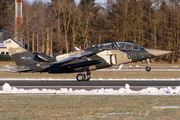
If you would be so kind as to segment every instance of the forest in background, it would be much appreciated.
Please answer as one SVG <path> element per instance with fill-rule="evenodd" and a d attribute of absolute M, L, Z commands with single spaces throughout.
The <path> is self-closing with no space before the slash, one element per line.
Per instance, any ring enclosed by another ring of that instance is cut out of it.
<path fill-rule="evenodd" d="M 75 51 L 74 47 L 85 48 L 100 44 L 112 42 L 129 42 L 148 48 L 167 50 L 172 51 L 176 51 L 175 53 L 163 56 L 157 58 L 156 61 L 164 61 L 173 63 L 178 62 L 180 46 L 180 0 L 109 0 L 103 5 L 96 3 L 95 4 L 95 0 L 81 0 L 78 4 L 73 0 L 51 0 L 51 2 L 45 3 L 40 1 L 36 1 L 31 4 L 26 0 L 23 0 L 23 20 L 22 33 L 23 41 L 27 44 L 27 48 L 34 53 L 35 52 L 39 52 L 43 53 L 47 55 L 54 54 L 58 54 L 70 52 Z M 14 37 L 15 25 L 15 0 L 2 0 L 0 3 L 0 29 L 10 30 L 11 34 L 11 37 Z"/>

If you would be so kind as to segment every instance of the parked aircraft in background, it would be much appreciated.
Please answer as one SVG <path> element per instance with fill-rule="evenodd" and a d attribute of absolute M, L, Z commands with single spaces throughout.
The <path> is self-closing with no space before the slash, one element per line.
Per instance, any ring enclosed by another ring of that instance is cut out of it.
<path fill-rule="evenodd" d="M 40 53 L 38 54 L 34 54 L 24 48 L 15 41 L 11 39 L 10 39 L 3 41 L 6 46 L 10 54 L 13 58 L 17 66 L 17 68 L 9 70 L 11 71 L 9 72 L 38 72 L 42 73 L 47 72 L 52 74 L 67 73 L 80 72 L 76 77 L 77 81 L 89 81 L 91 77 L 91 73 L 89 72 L 92 70 L 100 69 L 109 67 L 113 65 L 116 65 L 128 63 L 144 60 L 147 60 L 148 64 L 147 68 L 146 66 L 146 71 L 150 71 L 151 69 L 149 61 L 149 58 L 154 58 L 154 57 L 170 53 L 172 52 L 170 51 L 151 49 L 147 49 L 139 46 L 132 43 L 124 42 L 115 42 L 103 44 L 84 49 L 69 53 L 68 53 L 54 57 L 49 57 L 45 55 Z"/>

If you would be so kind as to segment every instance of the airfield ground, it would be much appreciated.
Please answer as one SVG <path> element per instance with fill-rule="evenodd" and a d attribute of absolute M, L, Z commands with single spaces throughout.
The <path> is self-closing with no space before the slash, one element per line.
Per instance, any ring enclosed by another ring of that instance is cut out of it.
<path fill-rule="evenodd" d="M 180 119 L 180 99 L 179 95 L 124 95 L 61 95 L 29 95 L 0 95 L 1 102 L 0 103 L 0 119 L 83 119 L 87 120 L 96 119 L 104 120 L 105 119 L 135 119 L 139 120 L 144 119 Z M 114 79 L 162 79 L 173 79 L 180 78 L 180 71 L 153 71 L 149 72 L 143 71 L 92 71 L 92 79 L 100 79 L 98 78 L 107 79 L 111 78 Z M 0 72 L 0 78 L 56 78 L 75 79 L 77 73 L 69 74 L 60 74 L 54 75 L 50 74 L 28 73 L 22 73 L 20 76 L 18 73 L 14 73 Z M 157 69 L 162 68 L 166 67 L 171 68 L 175 65 L 175 69 L 179 69 L 180 64 L 152 64 L 152 69 L 154 65 Z M 128 64 L 124 66 L 132 68 L 137 65 L 140 66 L 137 68 L 144 68 L 147 64 L 136 63 L 138 64 Z M 15 64 L 10 62 L 0 63 L 0 67 L 2 68 L 6 65 L 15 66 Z M 117 69 L 116 67 L 112 69 Z"/>
<path fill-rule="evenodd" d="M 138 95 L 134 95 L 106 96 L 108 95 L 95 96 L 89 95 L 91 96 L 58 95 L 0 95 L 1 102 L 0 103 L 0 119 L 47 119 L 45 120 L 52 119 L 82 119 L 87 120 L 98 119 L 102 120 L 113 119 L 131 119 L 135 120 L 154 119 L 158 120 L 171 119 L 180 119 L 180 96 L 156 96 Z"/>
<path fill-rule="evenodd" d="M 91 71 L 92 75 L 91 79 L 178 79 L 176 78 L 180 79 L 180 70 L 179 72 L 169 71 L 163 72 L 165 71 L 153 71 L 149 72 L 143 71 Z M 20 73 L 12 73 L 4 72 L 0 72 L 0 79 L 3 78 L 34 78 L 39 79 L 44 78 L 61 79 L 75 79 L 77 74 L 78 73 L 66 74 L 49 74 L 45 73 L 41 74 L 37 73 L 21 73 L 21 75 L 18 74 Z"/>
<path fill-rule="evenodd" d="M 145 67 L 148 65 L 144 63 L 132 63 L 130 64 L 126 64 L 124 65 L 122 70 L 118 71 L 115 70 L 118 70 L 119 66 L 112 67 L 105 70 L 101 70 L 91 71 L 92 75 L 91 79 L 175 79 L 180 78 L 180 71 L 155 71 L 147 72 L 145 71 Z M 41 73 L 43 74 L 37 73 L 21 73 L 19 76 L 19 73 L 12 73 L 1 71 L 0 74 L 0 78 L 48 78 L 59 79 L 75 79 L 77 74 L 78 73 L 64 74 L 55 74 Z M 151 64 L 152 69 L 167 69 L 180 70 L 180 64 Z M 7 67 L 15 67 L 15 63 L 13 62 L 0 62 L 0 69 L 4 69 L 4 67 L 6 71 Z M 125 70 L 129 70 L 130 68 L 130 72 Z"/>

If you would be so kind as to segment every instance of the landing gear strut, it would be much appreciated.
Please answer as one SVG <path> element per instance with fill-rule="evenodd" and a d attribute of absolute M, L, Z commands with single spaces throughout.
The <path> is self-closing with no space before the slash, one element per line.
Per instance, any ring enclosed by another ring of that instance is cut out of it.
<path fill-rule="evenodd" d="M 91 77 L 91 73 L 90 73 L 89 69 L 83 69 L 83 72 L 77 75 L 76 77 L 77 81 L 81 82 L 80 81 L 82 82 L 83 81 L 89 81 Z"/>
<path fill-rule="evenodd" d="M 146 70 L 147 72 L 151 71 L 150 62 L 149 58 L 147 58 L 148 67 L 147 65 Z"/>

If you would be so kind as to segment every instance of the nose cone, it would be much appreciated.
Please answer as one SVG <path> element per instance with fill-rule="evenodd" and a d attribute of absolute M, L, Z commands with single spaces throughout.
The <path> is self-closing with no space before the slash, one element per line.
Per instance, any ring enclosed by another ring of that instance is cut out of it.
<path fill-rule="evenodd" d="M 146 51 L 155 56 L 159 56 L 167 54 L 172 53 L 172 51 L 161 50 L 151 49 L 146 49 Z"/>

